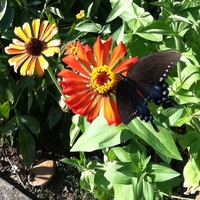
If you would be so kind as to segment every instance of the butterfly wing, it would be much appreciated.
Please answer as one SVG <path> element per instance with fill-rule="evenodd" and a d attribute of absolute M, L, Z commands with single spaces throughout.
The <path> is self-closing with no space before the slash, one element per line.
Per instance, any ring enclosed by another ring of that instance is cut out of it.
<path fill-rule="evenodd" d="M 165 80 L 179 60 L 180 60 L 181 54 L 181 53 L 177 51 L 167 50 L 165 51 L 161 51 L 144 57 L 138 60 L 129 70 L 127 74 L 127 76 L 137 82 L 145 82 L 143 83 L 150 82 L 160 82 Z"/>
<path fill-rule="evenodd" d="M 149 55 L 141 59 L 132 66 L 129 70 L 127 74 L 127 78 L 128 77 L 136 82 L 136 87 L 144 97 L 146 99 L 151 102 L 153 102 L 156 104 L 160 104 L 168 100 L 169 100 L 168 93 L 168 85 L 165 81 L 165 80 L 168 76 L 174 67 L 180 59 L 181 55 L 181 53 L 177 51 L 166 50 Z"/>
<path fill-rule="evenodd" d="M 138 93 L 135 86 L 135 82 L 130 79 L 129 81 L 129 79 L 125 77 L 123 80 L 119 81 L 116 87 L 116 95 L 117 103 L 119 114 L 124 124 L 126 124 L 130 123 L 130 121 L 136 117 L 140 117 L 140 119 L 145 121 L 146 122 L 151 122 L 151 123 L 156 131 L 159 132 L 159 130 L 156 126 L 153 121 L 153 117 L 151 114 L 147 103 Z"/>

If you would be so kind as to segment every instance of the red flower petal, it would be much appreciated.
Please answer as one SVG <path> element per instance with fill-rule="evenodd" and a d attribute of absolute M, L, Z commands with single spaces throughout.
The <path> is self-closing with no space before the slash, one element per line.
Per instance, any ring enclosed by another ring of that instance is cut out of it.
<path fill-rule="evenodd" d="M 126 47 L 121 41 L 120 44 L 114 48 L 113 53 L 112 51 L 112 55 L 108 64 L 108 65 L 111 69 L 115 67 L 116 63 L 118 63 L 121 58 L 126 54 Z"/>
<path fill-rule="evenodd" d="M 97 40 L 94 45 L 93 47 L 95 58 L 96 56 L 97 67 L 102 65 L 103 63 L 103 50 L 102 45 L 101 38 L 102 37 L 98 36 Z"/>
<path fill-rule="evenodd" d="M 112 97 L 104 97 L 104 116 L 107 120 L 109 125 L 113 124 L 114 122 L 116 126 L 120 124 L 122 122 L 119 116 L 119 115 L 116 102 Z"/>
<path fill-rule="evenodd" d="M 100 96 L 100 98 L 97 102 L 95 106 L 93 106 L 93 108 L 89 113 L 87 116 L 87 121 L 89 121 L 91 123 L 99 114 L 100 110 L 103 105 L 103 99 L 102 98 L 104 97 Z"/>
<path fill-rule="evenodd" d="M 85 66 L 87 70 L 91 73 L 92 69 L 91 70 L 90 63 L 89 62 L 83 46 L 80 44 L 78 48 L 79 48 L 77 54 L 78 60 L 82 62 L 81 63 Z"/>
<path fill-rule="evenodd" d="M 91 64 L 93 67 L 97 67 L 97 64 L 94 58 L 93 52 L 92 52 L 91 48 L 87 45 L 84 47 L 85 51 L 85 52 L 87 56 L 88 60 Z"/>
<path fill-rule="evenodd" d="M 73 69 L 85 75 L 85 76 L 89 76 L 89 74 L 80 64 L 75 58 L 73 55 L 69 54 L 69 55 L 63 58 L 62 61 L 66 64 L 68 65 Z"/>
<path fill-rule="evenodd" d="M 103 61 L 102 65 L 107 65 L 108 64 L 108 60 L 111 46 L 112 42 L 112 37 L 109 37 L 106 42 L 105 42 L 102 44 L 103 48 Z"/>
<path fill-rule="evenodd" d="M 113 71 L 117 74 L 119 73 L 123 73 L 123 72 L 128 70 L 132 65 L 138 61 L 138 57 L 133 57 L 135 58 L 130 58 L 125 60 L 118 65 Z"/>

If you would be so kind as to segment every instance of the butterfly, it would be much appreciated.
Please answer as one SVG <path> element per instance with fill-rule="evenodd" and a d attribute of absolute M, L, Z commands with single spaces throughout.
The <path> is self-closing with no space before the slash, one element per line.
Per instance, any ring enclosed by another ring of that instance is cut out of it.
<path fill-rule="evenodd" d="M 130 67 L 128 71 L 126 76 L 119 74 L 120 81 L 116 84 L 116 97 L 117 105 L 119 113 L 121 119 L 124 124 L 129 124 L 131 120 L 137 117 L 146 122 L 150 122 L 156 132 L 159 132 L 159 128 L 155 125 L 153 116 L 151 113 L 147 102 L 152 102 L 158 105 L 160 105 L 171 100 L 168 95 L 168 85 L 165 80 L 168 76 L 181 57 L 181 53 L 177 51 L 171 50 L 165 50 L 147 56 L 140 59 Z"/>

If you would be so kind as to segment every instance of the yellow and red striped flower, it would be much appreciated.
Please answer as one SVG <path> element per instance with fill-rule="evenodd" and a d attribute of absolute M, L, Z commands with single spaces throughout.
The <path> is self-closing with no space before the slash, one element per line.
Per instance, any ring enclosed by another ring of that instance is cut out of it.
<path fill-rule="evenodd" d="M 56 24 L 51 24 L 45 19 L 40 25 L 40 19 L 35 19 L 32 23 L 32 30 L 30 26 L 27 22 L 21 27 L 16 27 L 14 31 L 15 33 L 21 40 L 15 39 L 12 40 L 12 44 L 5 48 L 5 52 L 8 54 L 16 55 L 8 60 L 8 61 L 11 66 L 14 66 L 14 70 L 16 73 L 18 69 L 21 65 L 20 74 L 22 75 L 26 75 L 32 76 L 35 70 L 39 76 L 44 76 L 44 70 L 48 68 L 49 64 L 43 56 L 50 57 L 54 55 L 54 53 L 60 53 L 60 48 L 58 47 L 61 43 L 59 39 L 50 40 L 58 31 Z"/>
<path fill-rule="evenodd" d="M 99 36 L 93 47 L 93 51 L 88 45 L 85 46 L 79 43 L 79 47 L 76 56 L 70 54 L 63 58 L 63 62 L 70 66 L 74 71 L 68 69 L 64 69 L 57 75 L 63 78 L 60 82 L 63 89 L 62 93 L 68 96 L 65 100 L 66 104 L 71 108 L 73 112 L 79 114 L 83 116 L 87 116 L 87 120 L 91 122 L 98 116 L 101 109 L 103 109 L 104 116 L 110 126 L 112 124 L 119 125 L 121 121 L 118 111 L 116 101 L 116 93 L 115 89 L 116 85 L 119 80 L 118 74 L 125 73 L 131 67 L 133 63 L 137 62 L 138 57 L 133 58 L 129 58 L 119 63 L 126 53 L 126 47 L 122 42 L 117 46 L 116 46 L 113 51 L 110 55 L 112 41 L 111 37 L 103 43 Z"/>

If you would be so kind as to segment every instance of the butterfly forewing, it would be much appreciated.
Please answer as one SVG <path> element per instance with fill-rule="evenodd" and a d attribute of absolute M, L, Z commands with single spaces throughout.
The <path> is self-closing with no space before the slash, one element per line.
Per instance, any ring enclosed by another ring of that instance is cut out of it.
<path fill-rule="evenodd" d="M 140 59 L 134 64 L 132 66 L 129 70 L 127 74 L 128 78 L 129 77 L 138 83 L 141 82 L 156 82 L 165 80 L 179 60 L 180 60 L 181 54 L 181 53 L 177 51 L 167 50 L 163 51 L 152 54 L 144 57 Z"/>

